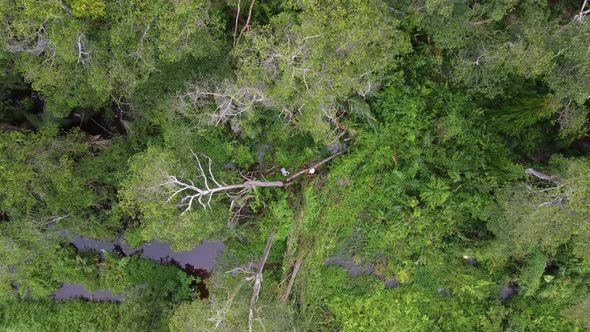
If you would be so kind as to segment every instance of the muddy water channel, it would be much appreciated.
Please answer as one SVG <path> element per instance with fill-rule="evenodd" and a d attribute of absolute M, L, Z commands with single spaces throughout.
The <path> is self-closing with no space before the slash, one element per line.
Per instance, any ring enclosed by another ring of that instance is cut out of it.
<path fill-rule="evenodd" d="M 191 275 L 203 280 L 209 277 L 214 268 L 215 262 L 217 258 L 222 252 L 224 247 L 223 242 L 219 241 L 210 242 L 205 241 L 190 250 L 179 252 L 173 251 L 167 243 L 157 241 L 153 241 L 144 244 L 132 250 L 125 241 L 121 239 L 110 241 L 106 241 L 94 239 L 82 236 L 76 236 L 70 242 L 80 252 L 96 252 L 102 254 L 106 252 L 117 252 L 124 256 L 140 255 L 140 257 L 153 260 L 162 264 L 169 264 L 174 265 Z M 60 301 L 78 298 L 94 301 L 101 301 L 120 302 L 124 300 L 124 294 L 114 294 L 108 290 L 87 291 L 81 284 L 66 283 L 52 294 L 54 299 Z M 196 284 L 202 297 L 208 297 L 208 292 L 203 282 Z"/>

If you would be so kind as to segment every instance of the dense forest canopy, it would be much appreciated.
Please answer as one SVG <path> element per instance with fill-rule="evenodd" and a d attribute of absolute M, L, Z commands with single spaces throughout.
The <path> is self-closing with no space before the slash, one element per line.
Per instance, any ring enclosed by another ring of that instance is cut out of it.
<path fill-rule="evenodd" d="M 0 0 L 0 197 L 0 331 L 590 331 L 590 70 L 590 2 L 583 0 L 87 0 Z M 203 243 L 222 246 L 211 271 L 169 258 L 161 263 L 145 252 L 151 243 L 164 243 L 181 256 Z M 62 299 L 55 291 L 73 283 L 94 294 L 119 294 L 108 302 L 96 297 Z"/>

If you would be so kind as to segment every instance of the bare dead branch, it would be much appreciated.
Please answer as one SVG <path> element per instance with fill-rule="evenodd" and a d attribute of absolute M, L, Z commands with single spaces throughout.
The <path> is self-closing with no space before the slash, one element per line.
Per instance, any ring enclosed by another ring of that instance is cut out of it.
<path fill-rule="evenodd" d="M 196 160 L 198 172 L 198 178 L 201 178 L 202 186 L 195 185 L 193 181 L 184 182 L 172 175 L 168 176 L 168 181 L 164 184 L 173 187 L 175 191 L 168 199 L 167 202 L 170 202 L 173 198 L 179 194 L 184 193 L 185 195 L 180 201 L 180 206 L 186 206 L 183 214 L 189 211 L 192 207 L 195 200 L 204 208 L 209 208 L 213 195 L 224 192 L 231 196 L 241 196 L 253 189 L 259 187 L 284 187 L 283 181 L 261 181 L 254 179 L 250 179 L 242 183 L 229 185 L 218 181 L 215 177 L 212 170 L 212 160 L 206 156 L 207 162 L 206 170 L 203 166 L 198 155 L 191 151 Z"/>
<path fill-rule="evenodd" d="M 536 169 L 529 168 L 525 170 L 525 173 L 528 174 L 532 175 L 540 179 L 553 182 L 556 183 L 561 183 L 561 179 L 557 176 L 551 176 L 535 170 Z"/>
<path fill-rule="evenodd" d="M 248 200 L 254 197 L 254 195 L 248 194 L 244 196 L 233 196 L 235 197 L 230 196 L 231 201 L 229 209 L 231 214 L 231 216 L 227 224 L 228 228 L 233 229 L 239 220 L 244 217 L 241 213 L 242 211 L 247 205 Z"/>
<path fill-rule="evenodd" d="M 215 103 L 216 107 L 214 112 L 204 114 L 207 119 L 205 122 L 216 126 L 237 117 L 259 105 L 263 105 L 270 106 L 270 103 L 260 90 L 253 87 L 240 87 L 229 81 L 225 81 L 220 85 L 213 88 L 195 84 L 188 87 L 188 92 L 183 94 L 179 94 L 176 100 L 176 109 L 181 113 L 188 115 L 187 110 L 203 108 L 210 104 L 213 100 Z"/>
<path fill-rule="evenodd" d="M 219 328 L 224 320 L 225 317 L 229 311 L 229 310 L 233 304 L 235 298 L 239 292 L 242 287 L 246 284 L 248 280 L 244 279 L 234 290 L 231 294 L 228 294 L 227 298 L 224 305 L 220 310 L 216 311 L 215 315 L 208 320 L 215 323 L 215 330 Z"/>
<path fill-rule="evenodd" d="M 244 29 L 245 27 L 246 31 L 249 31 L 250 28 L 249 25 L 251 19 L 252 13 L 253 8 L 255 0 L 251 0 L 249 9 L 248 14 L 247 20 Z"/>
<path fill-rule="evenodd" d="M 574 17 L 575 20 L 581 23 L 590 12 L 590 9 L 586 9 L 587 4 L 588 0 L 584 0 L 579 13 L 575 16 Z"/>
<path fill-rule="evenodd" d="M 212 160 L 206 156 L 206 166 L 203 166 L 201 159 L 197 154 L 192 151 L 191 152 L 195 159 L 198 172 L 197 179 L 200 179 L 201 185 L 196 185 L 192 180 L 184 181 L 180 180 L 177 176 L 171 175 L 167 175 L 167 181 L 159 186 L 169 186 L 174 190 L 166 202 L 171 202 L 177 195 L 183 195 L 177 207 L 184 207 L 183 214 L 191 210 L 195 201 L 199 203 L 203 208 L 210 208 L 210 204 L 214 195 L 224 193 L 232 200 L 229 210 L 232 210 L 237 202 L 244 201 L 244 197 L 248 198 L 247 194 L 255 188 L 272 187 L 284 187 L 291 184 L 294 179 L 304 174 L 311 174 L 315 173 L 315 169 L 347 151 L 347 149 L 344 149 L 316 163 L 311 166 L 300 171 L 287 178 L 285 182 L 281 181 L 275 181 L 257 180 L 251 173 L 246 176 L 242 174 L 241 175 L 245 182 L 234 184 L 228 184 L 221 182 L 216 179 L 212 169 Z M 237 210 L 234 214 L 239 214 L 244 205 L 238 203 Z M 235 220 L 233 216 L 227 224 L 231 225 Z"/>
<path fill-rule="evenodd" d="M 281 299 L 283 302 L 287 301 L 289 297 L 293 287 L 294 281 L 300 268 L 303 261 L 303 257 L 299 257 L 296 261 L 296 262 L 291 272 L 289 280 L 287 287 L 285 291 L 281 297 Z"/>
<path fill-rule="evenodd" d="M 6 45 L 7 51 L 11 53 L 19 53 L 23 52 L 32 53 L 38 56 L 45 52 L 47 56 L 51 57 L 55 54 L 55 49 L 54 49 L 45 35 L 45 28 L 42 24 L 39 29 L 31 36 L 25 36 L 14 38 L 16 37 L 8 38 Z"/>
<path fill-rule="evenodd" d="M 315 169 L 328 162 L 331 160 L 347 151 L 346 149 L 334 154 L 327 158 L 314 164 L 313 165 L 298 172 L 292 175 L 285 180 L 286 183 L 292 182 L 294 179 L 302 175 L 310 172 L 310 170 Z"/>
<path fill-rule="evenodd" d="M 233 36 L 233 45 L 234 49 L 236 48 L 237 44 L 237 38 L 238 32 L 239 20 L 240 12 L 241 0 L 238 0 L 236 17 L 235 18 L 235 22 Z"/>
<path fill-rule="evenodd" d="M 85 37 L 83 33 L 79 31 L 76 35 L 76 39 L 78 48 L 78 58 L 77 63 L 81 64 L 86 65 L 91 58 L 90 54 L 87 50 L 84 41 Z"/>
<path fill-rule="evenodd" d="M 238 45 L 239 41 L 244 32 L 248 32 L 250 30 L 250 26 L 249 26 L 252 14 L 253 7 L 255 2 L 255 0 L 251 0 L 250 4 L 247 18 L 246 22 L 244 26 L 237 37 L 238 38 L 234 38 L 234 47 L 235 49 Z M 237 20 L 236 22 L 236 30 L 237 28 Z"/>
<path fill-rule="evenodd" d="M 254 277 L 254 281 L 253 292 L 250 303 L 249 314 L 249 332 L 253 331 L 252 330 L 252 325 L 254 313 L 254 305 L 258 299 L 262 283 L 262 273 L 273 243 L 276 232 L 273 230 L 269 236 L 266 245 L 264 252 L 262 257 L 258 263 L 257 271 Z"/>
<path fill-rule="evenodd" d="M 263 322 L 258 318 L 254 319 L 254 308 L 259 296 L 262 284 L 262 274 L 272 246 L 276 232 L 273 229 L 268 238 L 264 251 L 260 260 L 251 262 L 242 266 L 240 266 L 226 272 L 232 274 L 236 274 L 240 273 L 245 275 L 245 277 L 232 292 L 228 294 L 227 299 L 223 307 L 215 313 L 215 315 L 208 319 L 215 323 L 215 329 L 218 329 L 222 324 L 240 289 L 248 282 L 253 282 L 252 295 L 250 299 L 249 312 L 249 331 L 252 331 L 252 325 L 254 320 L 258 320 L 262 326 Z"/>
<path fill-rule="evenodd" d="M 42 220 L 33 220 L 34 223 L 45 225 L 45 226 L 50 225 L 54 225 L 59 221 L 67 218 L 71 216 L 71 213 L 68 213 L 68 214 L 60 216 L 53 216 L 46 218 Z"/>
<path fill-rule="evenodd" d="M 491 19 L 486 19 L 482 20 L 473 22 L 468 22 L 467 25 L 473 27 L 481 26 L 486 25 L 493 22 L 493 20 Z"/>

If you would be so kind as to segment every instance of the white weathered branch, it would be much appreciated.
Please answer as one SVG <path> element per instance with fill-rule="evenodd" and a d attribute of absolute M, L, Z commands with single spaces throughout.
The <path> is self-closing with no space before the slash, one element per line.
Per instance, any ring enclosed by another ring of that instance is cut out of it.
<path fill-rule="evenodd" d="M 282 294 L 281 299 L 285 303 L 289 298 L 296 277 L 303 261 L 303 257 L 299 257 L 296 261 L 294 266 L 290 274 L 288 283 L 285 292 Z"/>
<path fill-rule="evenodd" d="M 87 63 L 91 58 L 90 54 L 87 50 L 85 45 L 84 42 L 85 37 L 83 33 L 79 32 L 76 35 L 77 44 L 78 48 L 78 58 L 77 63 L 81 64 L 86 65 Z"/>
<path fill-rule="evenodd" d="M 198 85 L 189 86 L 187 93 L 179 94 L 177 100 L 177 108 L 182 112 L 187 112 L 183 109 L 189 104 L 193 108 L 200 108 L 205 106 L 213 100 L 216 106 L 215 111 L 210 113 L 205 113 L 209 118 L 209 123 L 216 125 L 226 122 L 233 118 L 237 117 L 259 105 L 268 104 L 268 101 L 261 91 L 252 87 L 240 87 L 229 81 L 225 81 L 222 85 L 212 89 Z"/>
<path fill-rule="evenodd" d="M 209 318 L 209 321 L 215 322 L 215 331 L 219 328 L 223 322 L 233 303 L 235 298 L 238 294 L 241 288 L 249 281 L 245 279 L 236 287 L 232 293 L 228 295 L 224 305 L 221 309 L 215 312 L 214 316 Z"/>
<path fill-rule="evenodd" d="M 168 176 L 168 180 L 165 184 L 174 188 L 175 192 L 168 198 L 167 203 L 179 194 L 184 193 L 185 195 L 180 201 L 180 206 L 186 206 L 184 213 L 188 212 L 192 207 L 195 200 L 204 208 L 210 207 L 210 203 L 214 194 L 225 193 L 231 196 L 240 196 L 257 187 L 281 187 L 285 184 L 281 181 L 261 181 L 254 179 L 249 179 L 242 183 L 236 184 L 227 184 L 217 181 L 212 170 L 212 160 L 207 156 L 207 170 L 204 168 L 198 155 L 193 152 L 192 153 L 196 160 L 199 173 L 198 178 L 202 178 L 200 187 L 192 181 L 184 182 L 180 180 L 175 176 Z"/>
<path fill-rule="evenodd" d="M 235 298 L 242 287 L 247 283 L 253 283 L 252 295 L 250 299 L 248 324 L 250 332 L 252 331 L 252 324 L 254 320 L 254 308 L 259 296 L 262 284 L 262 278 L 263 270 L 269 255 L 274 239 L 276 232 L 273 230 L 269 236 L 261 259 L 255 262 L 249 262 L 246 266 L 238 267 L 226 272 L 231 274 L 242 273 L 246 276 L 237 286 L 232 293 L 228 294 L 227 299 L 223 307 L 215 313 L 214 317 L 209 318 L 209 320 L 215 323 L 215 329 L 217 329 L 221 326 L 235 299 Z M 257 319 L 262 324 L 262 320 Z"/>
<path fill-rule="evenodd" d="M 568 201 L 573 191 L 567 184 L 563 184 L 562 179 L 558 176 L 552 175 L 548 175 L 531 168 L 525 170 L 525 173 L 530 174 L 542 180 L 549 181 L 555 184 L 555 186 L 538 190 L 528 185 L 524 185 L 530 192 L 536 195 L 544 197 L 544 202 L 537 205 L 537 208 L 549 205 L 559 205 L 564 206 Z"/>
<path fill-rule="evenodd" d="M 33 221 L 33 222 L 40 223 L 46 225 L 53 225 L 57 223 L 59 221 L 68 218 L 71 214 L 72 213 L 68 213 L 68 214 L 60 216 L 52 216 L 42 220 L 37 221 Z"/>
<path fill-rule="evenodd" d="M 258 264 L 257 272 L 254 276 L 254 281 L 253 292 L 250 303 L 249 314 L 249 332 L 252 332 L 252 325 L 254 313 L 254 308 L 255 304 L 258 299 L 261 288 L 262 282 L 262 274 L 264 267 L 269 255 L 274 239 L 276 232 L 272 231 L 268 238 L 266 246 L 262 257 Z"/>
<path fill-rule="evenodd" d="M 551 176 L 543 173 L 531 168 L 529 168 L 525 170 L 525 173 L 528 174 L 532 175 L 540 179 L 553 182 L 556 183 L 560 183 L 561 181 L 561 179 L 557 176 Z"/>
<path fill-rule="evenodd" d="M 207 162 L 206 166 L 204 167 L 198 155 L 191 151 L 196 161 L 198 171 L 198 175 L 197 179 L 201 179 L 199 185 L 190 180 L 184 181 L 173 175 L 167 175 L 168 181 L 161 185 L 172 187 L 174 191 L 166 201 L 171 202 L 178 195 L 184 195 L 180 200 L 178 207 L 185 207 L 183 214 L 191 210 L 196 200 L 203 208 L 208 208 L 213 197 L 216 194 L 224 193 L 232 199 L 232 207 L 239 198 L 242 197 L 255 188 L 264 187 L 284 187 L 290 184 L 296 178 L 304 174 L 313 174 L 317 168 L 347 151 L 346 149 L 322 160 L 290 176 L 284 181 L 263 181 L 250 177 L 242 176 L 245 181 L 241 183 L 233 184 L 228 184 L 218 181 L 213 174 L 212 165 L 212 160 L 206 156 Z"/>
<path fill-rule="evenodd" d="M 294 174 L 287 178 L 285 182 L 289 183 L 293 181 L 296 178 L 304 174 L 310 174 L 310 170 L 314 170 L 319 167 L 328 162 L 334 158 L 342 154 L 348 150 L 345 149 L 322 160 L 316 163 L 315 163 L 309 167 L 302 170 Z"/>
<path fill-rule="evenodd" d="M 42 24 L 39 29 L 31 36 L 24 36 L 16 38 L 14 37 L 8 38 L 6 44 L 6 48 L 8 52 L 13 53 L 20 53 L 22 52 L 33 53 L 38 56 L 45 52 L 48 57 L 52 57 L 55 53 L 55 49 L 51 46 L 48 40 L 45 35 L 45 28 Z"/>
<path fill-rule="evenodd" d="M 584 0 L 584 1 L 581 7 L 580 12 L 573 18 L 577 21 L 580 22 L 584 20 L 586 16 L 590 13 L 590 9 L 586 9 L 587 4 L 588 0 Z"/>

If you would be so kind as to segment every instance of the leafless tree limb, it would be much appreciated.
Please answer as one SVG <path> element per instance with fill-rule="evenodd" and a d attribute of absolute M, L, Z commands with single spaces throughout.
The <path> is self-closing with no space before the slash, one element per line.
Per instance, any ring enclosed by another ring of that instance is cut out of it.
<path fill-rule="evenodd" d="M 532 175 L 540 179 L 553 182 L 556 183 L 561 183 L 561 179 L 557 176 L 551 176 L 535 170 L 536 169 L 529 168 L 525 170 L 525 173 L 528 174 Z"/>
<path fill-rule="evenodd" d="M 551 200 L 544 202 L 538 205 L 537 207 L 542 207 L 548 205 L 553 205 L 562 204 L 565 200 L 565 198 L 561 196 L 553 196 Z"/>
<path fill-rule="evenodd" d="M 491 19 L 486 19 L 482 20 L 473 22 L 468 22 L 467 25 L 473 27 L 481 26 L 486 25 L 493 22 L 493 20 Z"/>
<path fill-rule="evenodd" d="M 227 314 L 233 303 L 235 298 L 239 292 L 242 287 L 246 284 L 248 280 L 244 279 L 234 290 L 231 294 L 228 294 L 228 296 L 223 307 L 215 313 L 214 317 L 209 318 L 209 320 L 215 323 L 215 329 L 219 328 L 223 322 L 225 317 Z"/>
<path fill-rule="evenodd" d="M 81 64 L 86 65 L 91 58 L 90 54 L 87 50 L 84 42 L 85 38 L 84 34 L 81 32 L 76 33 L 76 38 L 78 50 L 78 58 L 77 63 Z"/>
<path fill-rule="evenodd" d="M 583 21 L 588 14 L 590 13 L 590 9 L 586 9 L 587 4 L 588 0 L 584 0 L 579 13 L 575 16 L 574 17 L 575 20 L 579 22 Z"/>
<path fill-rule="evenodd" d="M 544 190 L 540 190 L 535 192 L 537 195 L 541 195 L 545 198 L 543 202 L 537 205 L 537 208 L 549 205 L 558 205 L 562 207 L 565 207 L 570 198 L 573 191 L 569 186 L 559 185 L 552 188 L 548 188 Z"/>
<path fill-rule="evenodd" d="M 559 205 L 564 207 L 569 200 L 571 195 L 573 192 L 572 188 L 566 184 L 562 183 L 562 179 L 558 176 L 553 175 L 548 175 L 531 168 L 525 170 L 525 173 L 530 174 L 542 180 L 549 181 L 555 184 L 553 187 L 538 189 L 532 186 L 524 184 L 529 192 L 538 197 L 542 198 L 542 203 L 537 204 L 535 203 L 531 203 L 532 207 L 536 204 L 537 209 L 538 208 L 549 205 Z"/>
<path fill-rule="evenodd" d="M 215 111 L 210 113 L 205 113 L 208 119 L 208 122 L 214 125 L 219 125 L 239 116 L 243 113 L 252 109 L 258 105 L 267 105 L 268 101 L 261 91 L 252 87 L 239 87 L 235 84 L 226 80 L 221 86 L 212 89 L 198 85 L 189 86 L 187 93 L 179 94 L 176 103 L 176 107 L 180 112 L 185 113 L 188 105 L 194 108 L 206 107 L 213 99 L 216 105 Z"/>
<path fill-rule="evenodd" d="M 249 26 L 252 14 L 253 7 L 255 2 L 255 0 L 251 0 L 249 9 L 248 14 L 247 20 L 244 29 L 246 30 L 244 31 L 249 31 L 250 27 L 251 26 Z"/>
<path fill-rule="evenodd" d="M 233 229 L 239 220 L 244 217 L 241 213 L 242 211 L 247 205 L 248 200 L 254 197 L 254 195 L 248 194 L 244 196 L 238 196 L 230 197 L 231 201 L 229 211 L 230 209 L 231 216 L 227 224 L 228 228 Z"/>
<path fill-rule="evenodd" d="M 240 10 L 241 4 L 241 0 L 238 0 L 237 7 L 237 13 L 236 13 L 234 29 L 233 36 L 233 47 L 236 48 L 237 44 L 238 30 L 239 22 Z"/>
<path fill-rule="evenodd" d="M 42 220 L 36 220 L 33 222 L 47 226 L 48 225 L 54 225 L 59 221 L 67 218 L 70 217 L 71 213 L 66 214 L 61 216 L 53 216 L 46 218 Z"/>
<path fill-rule="evenodd" d="M 296 277 L 303 261 L 303 257 L 299 257 L 296 261 L 296 262 L 290 274 L 289 281 L 287 285 L 287 287 L 285 291 L 281 297 L 281 300 L 285 302 L 286 301 L 288 300 Z"/>
<path fill-rule="evenodd" d="M 200 157 L 192 151 L 191 152 L 195 159 L 198 172 L 197 179 L 200 179 L 200 185 L 190 180 L 184 181 L 173 175 L 167 175 L 167 181 L 161 185 L 173 188 L 173 192 L 169 197 L 166 202 L 171 202 L 177 195 L 184 194 L 177 207 L 184 207 L 183 214 L 191 210 L 195 201 L 199 203 L 203 208 L 210 208 L 210 204 L 214 195 L 224 193 L 232 199 L 232 203 L 229 209 L 233 209 L 237 202 L 248 198 L 247 194 L 255 188 L 266 187 L 284 187 L 290 184 L 296 178 L 304 174 L 311 174 L 315 173 L 315 169 L 319 167 L 347 151 L 348 150 L 344 149 L 290 176 L 284 181 L 274 181 L 256 180 L 251 173 L 246 176 L 242 175 L 245 181 L 241 183 L 233 184 L 228 184 L 218 181 L 213 174 L 212 165 L 212 161 L 209 157 L 204 156 L 207 160 L 204 167 Z M 244 205 L 238 203 L 236 213 L 239 213 Z M 230 226 L 234 219 L 233 217 L 229 222 Z"/>
<path fill-rule="evenodd" d="M 285 180 L 286 183 L 292 182 L 294 179 L 304 174 L 306 174 L 310 172 L 310 170 L 315 169 L 330 161 L 331 160 L 347 151 L 348 150 L 343 150 L 326 158 L 316 163 L 311 166 L 300 171 L 292 175 Z"/>
<path fill-rule="evenodd" d="M 200 178 L 202 183 L 201 186 L 197 186 L 193 181 L 184 182 L 172 175 L 168 176 L 168 181 L 164 184 L 174 188 L 175 192 L 168 198 L 167 202 L 170 202 L 177 194 L 185 193 L 185 195 L 180 201 L 180 206 L 186 206 L 183 214 L 189 211 L 192 207 L 195 200 L 204 208 L 209 208 L 213 195 L 224 192 L 231 196 L 241 196 L 253 189 L 257 187 L 280 187 L 284 186 L 283 181 L 261 181 L 254 179 L 250 179 L 242 183 L 229 185 L 222 182 L 217 181 L 212 170 L 212 160 L 206 156 L 207 163 L 204 168 L 198 155 L 191 151 L 196 160 L 199 174 L 198 178 Z"/>
<path fill-rule="evenodd" d="M 234 48 L 236 48 L 243 33 L 249 31 L 250 29 L 250 22 L 252 14 L 253 7 L 255 2 L 255 0 L 251 0 L 248 12 L 248 14 L 246 22 L 244 26 L 237 37 L 236 37 L 234 32 Z M 238 4 L 238 13 L 236 17 L 236 23 L 235 28 L 236 28 L 235 32 L 237 32 L 239 12 L 239 2 Z"/>
<path fill-rule="evenodd" d="M 260 293 L 263 279 L 262 274 L 272 246 L 276 232 L 273 230 L 269 236 L 261 259 L 256 262 L 250 262 L 245 266 L 238 267 L 226 272 L 231 274 L 242 273 L 246 276 L 242 282 L 241 281 L 231 294 L 229 294 L 226 302 L 222 309 L 217 312 L 214 317 L 210 318 L 211 321 L 215 322 L 215 329 L 220 327 L 235 298 L 239 291 L 245 284 L 249 282 L 253 283 L 252 295 L 250 299 L 248 319 L 249 332 L 252 332 L 252 326 L 254 319 L 254 309 Z M 256 319 L 262 326 L 263 322 L 259 319 Z"/>
<path fill-rule="evenodd" d="M 33 53 L 38 56 L 45 52 L 50 58 L 55 53 L 55 49 L 51 45 L 49 41 L 45 35 L 45 28 L 42 24 L 39 29 L 31 36 L 26 36 L 17 38 L 13 37 L 8 39 L 6 45 L 8 52 L 13 53 L 20 53 L 22 52 Z"/>
<path fill-rule="evenodd" d="M 255 273 L 254 277 L 254 281 L 253 292 L 250 303 L 249 314 L 249 332 L 252 332 L 252 325 L 254 313 L 254 308 L 255 304 L 258 299 L 262 283 L 262 273 L 273 243 L 276 232 L 272 231 L 268 238 L 266 246 L 262 257 L 258 263 L 256 275 Z"/>

